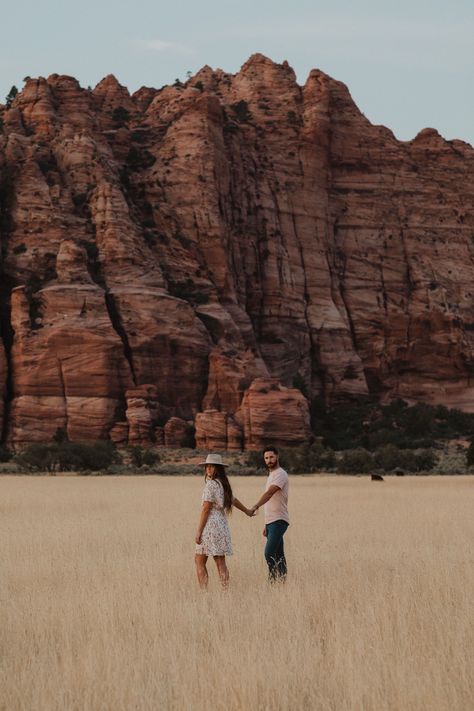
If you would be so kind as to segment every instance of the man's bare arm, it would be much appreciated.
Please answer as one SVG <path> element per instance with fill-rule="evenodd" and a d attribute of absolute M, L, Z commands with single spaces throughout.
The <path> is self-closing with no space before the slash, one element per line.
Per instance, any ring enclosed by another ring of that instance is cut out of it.
<path fill-rule="evenodd" d="M 252 508 L 255 512 L 263 505 L 272 498 L 272 497 L 277 491 L 281 490 L 281 488 L 273 484 L 262 495 L 259 500 Z"/>

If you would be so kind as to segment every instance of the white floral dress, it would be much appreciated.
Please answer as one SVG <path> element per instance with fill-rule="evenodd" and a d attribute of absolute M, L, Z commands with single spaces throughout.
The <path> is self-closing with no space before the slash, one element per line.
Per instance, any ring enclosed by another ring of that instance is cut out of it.
<path fill-rule="evenodd" d="M 222 484 L 218 480 L 212 479 L 208 479 L 205 485 L 202 497 L 203 502 L 207 501 L 213 503 L 201 537 L 201 544 L 196 544 L 196 553 L 209 556 L 218 556 L 233 555 L 230 530 L 224 508 L 224 492 Z"/>

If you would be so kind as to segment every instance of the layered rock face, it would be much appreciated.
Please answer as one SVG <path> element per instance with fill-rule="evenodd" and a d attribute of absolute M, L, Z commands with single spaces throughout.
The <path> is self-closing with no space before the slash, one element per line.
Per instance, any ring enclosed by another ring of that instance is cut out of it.
<path fill-rule="evenodd" d="M 236 76 L 206 67 L 186 83 L 157 90 L 144 88 L 132 95 L 110 75 L 91 92 L 66 75 L 29 80 L 10 107 L 0 107 L 1 298 L 0 405 L 3 439 L 12 447 L 49 439 L 62 427 L 71 440 L 109 438 L 120 444 L 183 444 L 195 427 L 197 445 L 211 449 L 253 449 L 266 443 L 302 443 L 310 434 L 308 401 L 321 396 L 328 404 L 346 398 L 423 400 L 474 411 L 474 308 L 474 151 L 467 143 L 445 140 L 433 129 L 425 129 L 411 142 L 399 142 L 387 128 L 371 125 L 354 104 L 346 87 L 316 69 L 300 87 L 291 68 L 254 54 Z"/>

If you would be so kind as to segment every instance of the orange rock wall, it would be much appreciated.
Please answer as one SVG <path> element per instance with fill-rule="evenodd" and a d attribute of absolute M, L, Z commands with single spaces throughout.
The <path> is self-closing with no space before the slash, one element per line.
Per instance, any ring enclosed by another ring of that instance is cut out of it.
<path fill-rule="evenodd" d="M 110 75 L 93 90 L 82 89 L 74 78 L 56 75 L 28 80 L 10 108 L 0 107 L 0 175 L 2 335 L 5 351 L 0 346 L 0 388 L 4 438 L 11 447 L 51 438 L 60 426 L 73 440 L 111 437 L 114 441 L 145 445 L 158 441 L 179 445 L 194 422 L 197 445 L 213 449 L 255 448 L 273 440 L 285 445 L 304 441 L 309 435 L 308 402 L 296 385 L 310 398 L 321 395 L 328 403 L 348 397 L 407 398 L 473 410 L 474 150 L 462 141 L 446 141 L 433 129 L 425 129 L 412 142 L 400 142 L 384 127 L 371 125 L 354 104 L 346 87 L 316 69 L 300 87 L 291 68 L 254 54 L 235 76 L 205 67 L 184 85 L 140 90 L 132 96 Z"/>

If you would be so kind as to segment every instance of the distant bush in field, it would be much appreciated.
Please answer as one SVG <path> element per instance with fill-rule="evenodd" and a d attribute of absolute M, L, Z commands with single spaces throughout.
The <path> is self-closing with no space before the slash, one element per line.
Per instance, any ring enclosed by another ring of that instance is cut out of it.
<path fill-rule="evenodd" d="M 362 448 L 373 451 L 381 446 L 391 444 L 403 449 L 411 449 L 428 448 L 434 446 L 436 440 L 470 436 L 474 435 L 474 414 L 462 412 L 456 409 L 449 409 L 443 406 L 432 406 L 422 402 L 411 406 L 399 398 L 386 405 L 381 405 L 365 400 L 353 403 L 346 403 L 327 408 L 319 397 L 312 401 L 310 407 L 313 432 L 322 437 L 325 445 L 337 450 Z"/>
<path fill-rule="evenodd" d="M 369 473 L 374 467 L 374 459 L 372 454 L 368 451 L 362 448 L 359 448 L 351 450 L 346 450 L 338 464 L 337 468 L 340 473 L 347 473 L 351 474 L 362 473 Z"/>
<path fill-rule="evenodd" d="M 9 451 L 4 445 L 0 445 L 0 462 L 8 462 L 13 457 L 12 452 Z"/>
<path fill-rule="evenodd" d="M 152 466 L 160 462 L 160 458 L 157 453 L 147 449 L 144 449 L 138 446 L 132 446 L 128 448 L 128 452 L 131 458 L 132 464 L 139 468 L 143 466 Z"/>
<path fill-rule="evenodd" d="M 467 451 L 466 458 L 467 466 L 470 466 L 469 467 L 474 465 L 474 438 L 472 438 L 469 447 Z"/>
<path fill-rule="evenodd" d="M 466 454 L 461 452 L 457 453 L 445 455 L 440 457 L 432 470 L 432 474 L 451 475 L 463 474 L 467 472 Z"/>
<path fill-rule="evenodd" d="M 391 444 L 387 444 L 377 449 L 374 454 L 374 462 L 377 467 L 387 472 L 393 471 L 398 468 L 408 472 L 415 472 L 418 468 L 418 464 L 416 455 L 413 450 L 407 449 L 401 449 Z"/>
<path fill-rule="evenodd" d="M 428 471 L 432 470 L 438 461 L 437 457 L 434 452 L 430 449 L 423 449 L 421 450 L 417 450 L 416 455 L 416 462 L 417 468 L 414 470 L 419 472 Z"/>
<path fill-rule="evenodd" d="M 40 471 L 53 472 L 58 470 L 58 465 L 56 453 L 57 445 L 39 444 L 31 444 L 18 454 L 14 455 L 14 461 L 22 471 Z"/>
<path fill-rule="evenodd" d="M 247 452 L 246 457 L 246 464 L 248 467 L 258 471 L 260 470 L 263 471 L 265 470 L 265 466 L 263 458 L 263 454 L 261 450 L 251 451 Z"/>
<path fill-rule="evenodd" d="M 290 473 L 310 473 L 322 470 L 330 470 L 334 468 L 336 462 L 334 451 L 318 443 L 311 444 L 307 443 L 298 447 L 290 448 L 282 448 L 280 451 L 280 460 L 283 467 Z"/>
<path fill-rule="evenodd" d="M 15 462 L 22 471 L 45 471 L 51 473 L 59 471 L 81 471 L 85 470 L 98 471 L 120 461 L 120 456 L 111 441 L 99 441 L 87 443 L 83 442 L 56 441 L 51 443 L 43 443 L 31 444 L 14 457 Z"/>
<path fill-rule="evenodd" d="M 59 468 L 67 471 L 88 469 L 93 470 L 105 469 L 113 463 L 117 463 L 120 458 L 113 444 L 108 441 L 97 441 L 92 443 L 70 442 L 64 442 L 58 446 Z"/>
<path fill-rule="evenodd" d="M 392 471 L 398 468 L 410 472 L 430 471 L 433 468 L 437 460 L 433 452 L 429 449 L 411 450 L 413 449 L 401 449 L 393 445 L 389 444 L 382 447 L 378 448 L 374 454 L 374 462 L 376 467 L 388 472 Z"/>

